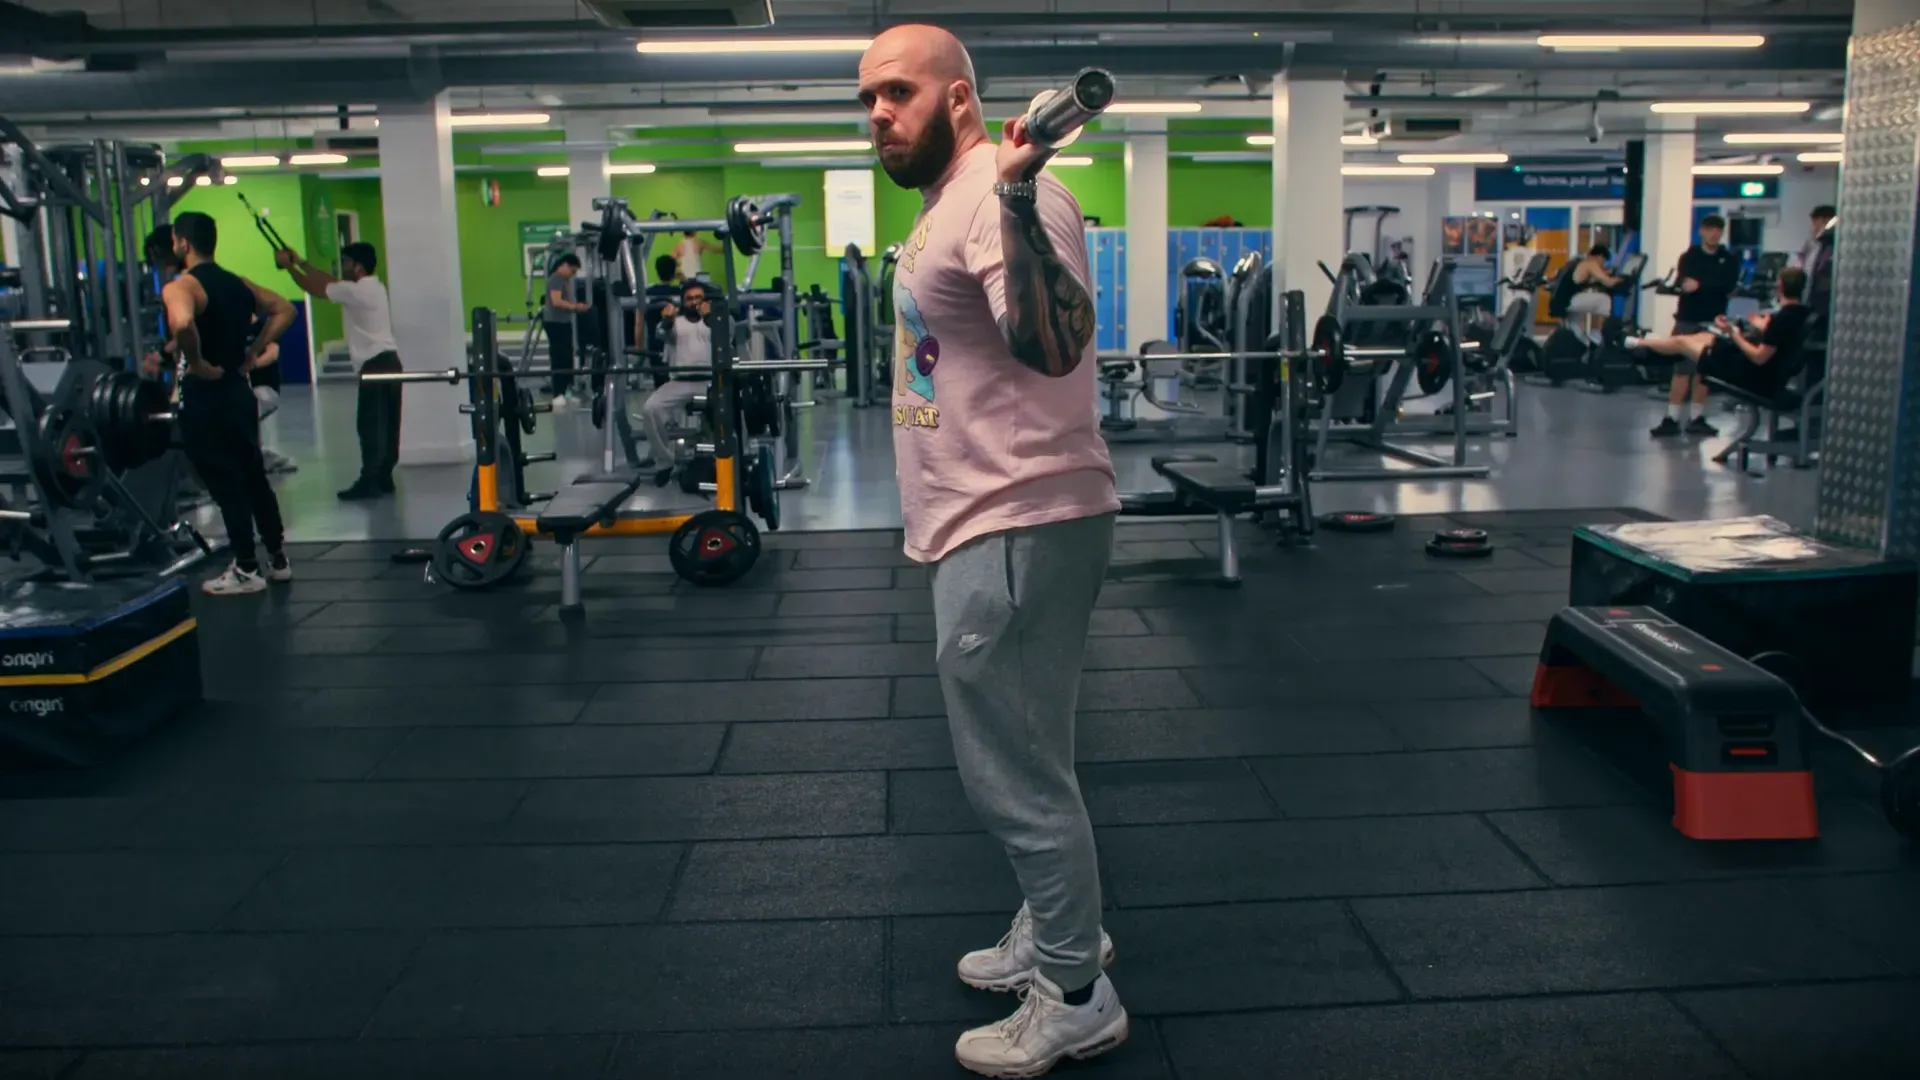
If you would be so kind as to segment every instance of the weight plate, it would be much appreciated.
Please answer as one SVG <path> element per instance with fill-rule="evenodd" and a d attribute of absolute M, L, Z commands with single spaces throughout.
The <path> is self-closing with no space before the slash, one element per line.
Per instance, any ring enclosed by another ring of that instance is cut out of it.
<path fill-rule="evenodd" d="M 1456 528 L 1439 530 L 1434 534 L 1435 540 L 1444 543 L 1466 544 L 1483 543 L 1488 540 L 1488 535 L 1485 530 L 1473 528 Z"/>
<path fill-rule="evenodd" d="M 1446 386 L 1451 376 L 1450 351 L 1447 336 L 1436 330 L 1430 330 L 1415 337 L 1410 352 L 1415 368 L 1416 382 L 1424 393 L 1435 394 Z"/>
<path fill-rule="evenodd" d="M 1354 533 L 1374 533 L 1392 530 L 1396 520 L 1393 515 L 1355 512 L 1338 512 L 1319 515 L 1317 519 L 1320 526 L 1330 531 Z"/>
<path fill-rule="evenodd" d="M 670 540 L 669 555 L 674 570 L 685 580 L 700 585 L 724 585 L 739 579 L 752 569 L 760 553 L 760 534 L 750 519 L 740 513 L 724 510 L 710 510 L 695 515 L 677 529 Z"/>
<path fill-rule="evenodd" d="M 1426 542 L 1425 549 L 1429 555 L 1450 558 L 1477 558 L 1490 556 L 1494 549 L 1490 544 L 1453 543 L 1445 542 L 1435 538 Z"/>
<path fill-rule="evenodd" d="M 514 417 L 520 425 L 523 432 L 528 435 L 534 434 L 536 429 L 536 420 L 534 396 L 530 390 L 518 388 L 511 397 L 514 405 Z"/>
<path fill-rule="evenodd" d="M 1888 765 L 1882 774 L 1881 793 L 1882 808 L 1887 819 L 1901 835 L 1912 841 L 1920 841 L 1920 756 L 1910 751 Z"/>
<path fill-rule="evenodd" d="M 727 203 L 726 216 L 730 239 L 741 255 L 749 258 L 763 249 L 765 245 L 765 222 L 759 220 L 759 209 L 755 203 L 743 196 L 736 196 Z"/>
<path fill-rule="evenodd" d="M 527 555 L 526 539 L 511 517 L 496 512 L 478 511 L 460 515 L 443 528 L 436 540 L 431 562 L 435 577 L 459 589 L 466 590 L 487 588 L 511 577 L 523 563 Z"/>
<path fill-rule="evenodd" d="M 1346 370 L 1342 329 L 1339 320 L 1331 315 L 1323 315 L 1315 325 L 1311 346 L 1310 370 L 1322 393 L 1335 393 L 1344 381 Z"/>
<path fill-rule="evenodd" d="M 754 513 L 761 518 L 769 531 L 777 531 L 780 526 L 780 516 L 779 493 L 773 451 L 770 446 L 762 445 L 754 456 L 749 473 L 749 497 Z"/>

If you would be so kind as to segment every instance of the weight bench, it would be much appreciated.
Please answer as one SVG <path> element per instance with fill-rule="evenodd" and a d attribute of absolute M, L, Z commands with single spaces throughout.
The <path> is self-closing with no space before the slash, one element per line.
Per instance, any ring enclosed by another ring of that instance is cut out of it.
<path fill-rule="evenodd" d="M 1737 456 L 1740 470 L 1750 472 L 1750 456 L 1762 454 L 1770 467 L 1777 456 L 1786 456 L 1795 468 L 1809 468 L 1819 447 L 1824 401 L 1824 363 L 1805 365 L 1794 381 L 1802 388 L 1787 387 L 1772 397 L 1762 396 L 1710 375 L 1705 380 L 1715 393 L 1722 394 L 1739 404 L 1742 421 L 1726 447 L 1712 458 L 1717 465 Z M 1782 431 L 1782 419 L 1790 419 L 1793 427 Z M 1763 420 L 1766 428 L 1765 437 L 1758 437 Z M 1814 350 L 1814 344 L 1802 345 L 1803 350 Z"/>
<path fill-rule="evenodd" d="M 1781 679 L 1648 607 L 1566 607 L 1550 621 L 1530 700 L 1534 708 L 1639 707 L 1656 725 L 1668 749 L 1674 796 L 1673 826 L 1685 836 L 1702 840 L 1812 839 L 1818 835 L 1813 783 L 1800 743 L 1802 710 L 1797 694 Z"/>
<path fill-rule="evenodd" d="M 1219 462 L 1210 455 L 1157 455 L 1150 460 L 1154 470 L 1172 483 L 1176 502 L 1185 510 L 1214 513 L 1218 524 L 1220 584 L 1225 587 L 1237 587 L 1241 582 L 1232 525 L 1234 516 L 1240 513 L 1277 506 L 1288 500 L 1271 495 L 1263 502 L 1262 490 L 1239 468 Z"/>
<path fill-rule="evenodd" d="M 580 536 L 596 525 L 612 525 L 621 508 L 642 482 L 643 476 L 637 471 L 630 476 L 616 480 L 604 480 L 575 483 L 559 491 L 541 510 L 536 519 L 536 532 L 551 537 L 562 550 L 561 608 L 578 608 L 580 604 L 580 561 L 577 543 Z"/>

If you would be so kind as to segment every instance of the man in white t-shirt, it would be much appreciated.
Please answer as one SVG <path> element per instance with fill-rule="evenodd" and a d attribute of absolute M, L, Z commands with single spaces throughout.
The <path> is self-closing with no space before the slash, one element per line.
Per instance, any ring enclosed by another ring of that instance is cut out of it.
<path fill-rule="evenodd" d="M 276 254 L 276 260 L 310 296 L 331 300 L 341 306 L 350 357 L 362 375 L 403 371 L 392 332 L 387 287 L 373 275 L 379 261 L 373 245 L 359 241 L 344 246 L 340 254 L 341 276 L 337 278 L 284 249 Z M 356 422 L 362 460 L 360 476 L 337 497 L 349 501 L 375 498 L 395 492 L 393 474 L 398 462 L 401 418 L 402 383 L 359 383 Z"/>

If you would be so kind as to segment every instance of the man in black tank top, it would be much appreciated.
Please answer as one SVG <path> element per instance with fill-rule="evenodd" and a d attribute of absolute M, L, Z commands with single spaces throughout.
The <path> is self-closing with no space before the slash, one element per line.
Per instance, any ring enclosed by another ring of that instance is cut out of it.
<path fill-rule="evenodd" d="M 207 595 L 235 595 L 263 591 L 267 581 L 290 581 L 292 573 L 284 551 L 284 531 L 276 497 L 267 479 L 260 445 L 258 405 L 248 378 L 294 318 L 290 302 L 220 267 L 213 259 L 218 236 L 214 221 L 204 213 L 180 214 L 171 227 L 171 249 L 186 271 L 165 285 L 162 294 L 174 343 L 185 362 L 179 421 L 185 451 L 220 510 L 229 538 L 234 563 L 223 573 L 201 585 Z M 264 569 L 257 557 L 254 540 L 256 526 L 268 557 Z M 255 313 L 265 316 L 265 326 L 253 333 Z"/>

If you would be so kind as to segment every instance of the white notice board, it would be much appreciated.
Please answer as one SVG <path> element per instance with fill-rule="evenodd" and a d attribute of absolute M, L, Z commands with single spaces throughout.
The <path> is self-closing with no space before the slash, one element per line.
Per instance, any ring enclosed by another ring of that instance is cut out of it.
<path fill-rule="evenodd" d="M 857 244 L 863 252 L 871 256 L 876 252 L 874 174 L 870 169 L 856 170 L 829 170 L 824 173 L 825 245 L 828 256 L 836 258 L 842 254 L 847 244 Z"/>

